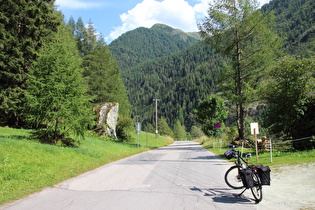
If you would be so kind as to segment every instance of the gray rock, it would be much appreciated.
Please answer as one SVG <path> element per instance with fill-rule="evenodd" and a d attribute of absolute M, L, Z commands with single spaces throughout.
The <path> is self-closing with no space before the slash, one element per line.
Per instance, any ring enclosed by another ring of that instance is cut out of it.
<path fill-rule="evenodd" d="M 110 136 L 116 138 L 117 138 L 116 133 L 116 128 L 118 117 L 119 103 L 109 102 L 111 103 L 105 103 L 105 104 L 95 108 L 95 109 L 98 113 L 99 117 L 98 118 L 96 131 L 102 136 Z"/>

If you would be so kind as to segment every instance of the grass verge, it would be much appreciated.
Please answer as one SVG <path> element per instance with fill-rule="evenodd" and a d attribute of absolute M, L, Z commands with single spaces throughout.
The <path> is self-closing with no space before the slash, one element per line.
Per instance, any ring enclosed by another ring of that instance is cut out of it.
<path fill-rule="evenodd" d="M 81 147 L 75 148 L 68 148 L 57 146 L 42 144 L 38 142 L 28 140 L 30 130 L 15 129 L 0 127 L 0 205 L 26 196 L 32 193 L 42 190 L 43 188 L 52 186 L 62 181 L 73 177 L 84 172 L 91 170 L 108 163 L 142 152 L 167 145 L 173 142 L 172 138 L 163 137 L 155 138 L 155 134 L 147 134 L 143 132 L 139 135 L 135 135 L 136 141 L 131 143 L 119 143 L 105 138 L 89 137 L 82 141 Z"/>
<path fill-rule="evenodd" d="M 252 157 L 249 161 L 249 164 L 256 165 L 262 164 L 265 165 L 271 166 L 275 168 L 286 165 L 291 165 L 307 163 L 315 162 L 315 150 L 299 151 L 293 151 L 289 152 L 281 151 L 274 150 L 272 153 L 272 159 L 269 151 L 259 151 L 258 154 L 258 161 L 256 161 L 256 151 L 252 149 L 244 148 L 243 151 L 245 153 L 252 153 Z M 229 148 L 225 146 L 221 148 L 215 147 L 213 147 L 214 144 L 209 139 L 205 140 L 204 138 L 201 140 L 197 141 L 202 144 L 205 148 L 214 153 L 224 158 L 224 152 Z M 231 159 L 230 161 L 234 162 L 235 160 L 236 159 Z M 243 150 L 239 146 L 238 150 Z"/>

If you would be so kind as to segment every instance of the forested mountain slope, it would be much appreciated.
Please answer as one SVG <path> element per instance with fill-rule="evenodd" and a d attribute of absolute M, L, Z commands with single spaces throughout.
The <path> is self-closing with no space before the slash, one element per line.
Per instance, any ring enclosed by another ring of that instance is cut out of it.
<path fill-rule="evenodd" d="M 156 24 L 150 28 L 141 27 L 131 31 L 125 33 L 115 40 L 109 45 L 109 49 L 111 50 L 114 57 L 117 61 L 122 71 L 127 69 L 138 64 L 145 62 L 150 59 L 160 58 L 158 57 L 166 56 L 184 49 L 190 46 L 199 41 L 198 37 L 191 33 L 185 33 L 180 30 L 171 28 L 171 27 L 161 24 Z"/>
<path fill-rule="evenodd" d="M 207 95 L 217 91 L 216 85 L 219 75 L 223 70 L 222 65 L 223 61 L 222 57 L 216 55 L 212 49 L 196 39 L 192 39 L 185 34 L 180 33 L 174 36 L 176 30 L 164 25 L 156 25 L 150 29 L 140 28 L 126 33 L 116 40 L 109 46 L 121 68 L 124 82 L 129 95 L 129 99 L 132 106 L 133 115 L 139 115 L 142 120 L 145 124 L 149 123 L 154 124 L 154 114 L 155 104 L 152 98 L 157 98 L 161 99 L 158 104 L 159 110 L 159 117 L 164 116 L 171 127 L 177 119 L 189 129 L 194 123 L 192 115 L 192 111 L 197 105 Z M 315 0 L 274 0 L 262 7 L 264 14 L 274 10 L 275 18 L 275 29 L 280 36 L 284 38 L 284 48 L 286 53 L 307 57 L 314 55 L 315 49 Z M 193 42 L 198 42 L 188 48 Z"/>
<path fill-rule="evenodd" d="M 217 77 L 222 68 L 222 58 L 215 54 L 213 50 L 202 42 L 199 42 L 191 47 L 180 52 L 141 64 L 129 69 L 123 73 L 124 81 L 129 93 L 129 99 L 133 106 L 133 113 L 140 116 L 146 123 L 154 123 L 154 111 L 155 105 L 153 98 L 159 98 L 159 116 L 164 116 L 167 120 L 168 124 L 173 125 L 177 119 L 189 129 L 194 123 L 192 115 L 192 111 L 205 96 L 215 91 Z"/>
<path fill-rule="evenodd" d="M 276 26 L 275 28 L 280 36 L 284 37 L 285 43 L 285 48 L 287 52 L 291 54 L 298 55 L 307 56 L 314 55 L 315 49 L 315 0 L 273 0 L 268 4 L 267 4 L 262 7 L 262 11 L 266 13 L 273 9 L 275 16 Z"/>

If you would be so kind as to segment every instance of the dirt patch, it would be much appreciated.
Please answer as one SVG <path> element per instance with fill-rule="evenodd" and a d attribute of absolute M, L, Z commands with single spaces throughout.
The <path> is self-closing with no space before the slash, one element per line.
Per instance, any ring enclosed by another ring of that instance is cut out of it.
<path fill-rule="evenodd" d="M 257 207 L 257 209 L 271 209 L 284 210 L 288 209 L 293 210 L 298 210 L 302 209 L 307 210 L 315 210 L 315 162 L 311 163 L 271 168 L 271 186 L 263 186 L 263 200 Z"/>

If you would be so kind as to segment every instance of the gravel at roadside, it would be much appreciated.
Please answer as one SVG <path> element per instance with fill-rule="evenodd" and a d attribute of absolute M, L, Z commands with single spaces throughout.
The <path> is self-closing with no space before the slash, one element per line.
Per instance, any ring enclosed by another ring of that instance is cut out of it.
<path fill-rule="evenodd" d="M 263 186 L 263 200 L 257 207 L 257 209 L 266 210 L 264 209 L 291 210 L 315 210 L 315 162 L 312 163 L 295 165 L 276 167 L 278 168 L 271 168 L 271 186 Z"/>

